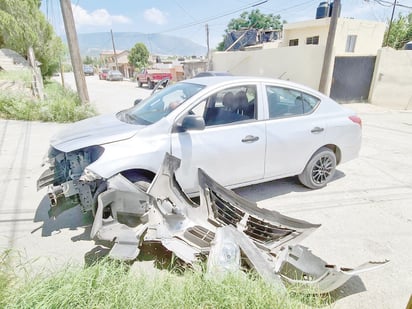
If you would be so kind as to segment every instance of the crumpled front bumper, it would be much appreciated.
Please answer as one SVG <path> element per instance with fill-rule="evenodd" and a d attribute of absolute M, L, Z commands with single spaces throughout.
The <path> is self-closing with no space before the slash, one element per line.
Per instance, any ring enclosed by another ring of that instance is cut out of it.
<path fill-rule="evenodd" d="M 251 202 L 218 184 L 202 170 L 198 171 L 200 195 L 200 204 L 193 202 L 182 190 L 175 177 L 175 171 L 180 167 L 180 160 L 166 153 L 164 161 L 146 194 L 121 175 L 117 175 L 108 180 L 108 190 L 98 196 L 98 206 L 91 233 L 91 238 L 113 242 L 109 255 L 114 258 L 124 260 L 135 260 L 140 252 L 140 248 L 143 243 L 159 243 L 189 265 L 195 263 L 202 256 L 208 257 L 210 271 L 224 272 L 228 269 L 240 269 L 240 261 L 236 252 L 241 252 L 250 268 L 255 269 L 265 280 L 284 290 L 284 284 L 306 286 L 315 293 L 323 293 L 330 292 L 344 283 L 352 276 L 383 265 L 387 262 L 370 262 L 354 269 L 340 268 L 330 265 L 311 253 L 309 249 L 298 245 L 301 240 L 317 229 L 320 225 L 285 216 L 276 211 L 259 208 L 256 203 Z"/>

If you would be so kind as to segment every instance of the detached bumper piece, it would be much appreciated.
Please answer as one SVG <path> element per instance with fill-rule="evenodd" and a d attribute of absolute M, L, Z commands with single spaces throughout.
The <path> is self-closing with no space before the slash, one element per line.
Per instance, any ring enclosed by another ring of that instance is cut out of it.
<path fill-rule="evenodd" d="M 180 159 L 166 154 L 162 165 L 147 192 L 143 191 L 119 174 L 108 180 L 108 190 L 98 195 L 98 205 L 91 233 L 91 237 L 98 241 L 104 241 L 113 243 L 109 256 L 122 260 L 133 260 L 138 257 L 143 243 L 158 243 L 187 264 L 193 264 L 203 256 L 208 257 L 208 272 L 214 275 L 242 270 L 241 260 L 280 291 L 285 291 L 285 284 L 308 287 L 307 291 L 315 293 L 327 293 L 342 285 L 353 275 L 382 266 L 387 262 L 367 263 L 355 269 L 339 268 L 330 265 L 311 253 L 307 248 L 297 244 L 321 225 L 315 224 L 285 216 L 278 212 L 260 208 L 254 203 L 247 200 L 218 184 L 202 170 L 198 170 L 200 198 L 200 204 L 194 203 L 182 190 L 175 177 L 175 171 L 180 167 Z"/>

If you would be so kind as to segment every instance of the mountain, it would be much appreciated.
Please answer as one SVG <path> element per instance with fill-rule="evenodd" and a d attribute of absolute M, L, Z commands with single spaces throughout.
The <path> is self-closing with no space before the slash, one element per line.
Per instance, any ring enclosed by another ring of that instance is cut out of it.
<path fill-rule="evenodd" d="M 137 43 L 141 42 L 145 44 L 151 54 L 158 55 L 197 56 L 204 56 L 207 52 L 207 48 L 194 42 L 189 39 L 173 36 L 161 34 L 147 34 L 136 32 L 119 32 L 113 34 L 116 51 L 125 50 L 129 50 Z M 101 51 L 113 50 L 112 40 L 110 32 L 101 32 L 97 33 L 78 33 L 78 37 L 80 52 L 82 57 L 88 56 L 97 57 Z M 63 39 L 66 43 L 67 41 L 65 37 Z"/>

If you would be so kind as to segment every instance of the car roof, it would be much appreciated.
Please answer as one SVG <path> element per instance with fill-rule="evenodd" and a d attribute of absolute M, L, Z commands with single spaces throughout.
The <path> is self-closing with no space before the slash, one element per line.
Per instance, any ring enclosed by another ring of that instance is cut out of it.
<path fill-rule="evenodd" d="M 284 87 L 300 89 L 304 91 L 315 93 L 319 96 L 325 96 L 313 88 L 311 88 L 294 82 L 288 81 L 272 78 L 267 77 L 251 76 L 207 76 L 200 78 L 196 78 L 188 79 L 181 82 L 184 82 L 198 84 L 210 87 L 220 84 L 222 85 L 234 83 L 273 83 L 279 86 L 283 86 Z"/>

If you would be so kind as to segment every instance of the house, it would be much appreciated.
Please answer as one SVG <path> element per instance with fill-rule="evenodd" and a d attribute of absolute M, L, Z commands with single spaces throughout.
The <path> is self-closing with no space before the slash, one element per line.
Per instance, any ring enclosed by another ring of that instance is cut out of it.
<path fill-rule="evenodd" d="M 255 75 L 286 79 L 303 84 L 315 89 L 319 89 L 325 51 L 331 17 L 327 17 L 306 21 L 284 24 L 282 40 L 260 45 L 259 48 L 251 46 L 242 51 L 214 52 L 212 59 L 213 70 L 228 71 L 236 75 Z M 332 60 L 327 81 L 327 94 L 340 101 L 356 101 L 368 99 L 377 54 L 382 45 L 386 24 L 379 22 L 338 17 L 335 38 L 333 43 Z"/>
<path fill-rule="evenodd" d="M 128 56 L 130 52 L 127 50 L 122 50 L 120 51 L 116 51 L 116 56 L 113 51 L 102 51 L 100 54 L 100 60 L 103 64 L 103 66 L 113 70 L 117 69 L 122 73 L 124 77 L 129 78 L 133 76 L 134 69 L 129 63 Z"/>

